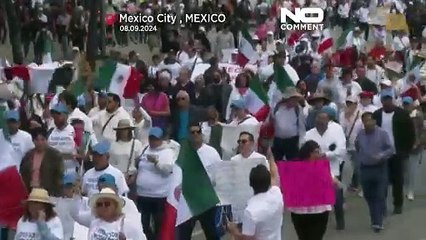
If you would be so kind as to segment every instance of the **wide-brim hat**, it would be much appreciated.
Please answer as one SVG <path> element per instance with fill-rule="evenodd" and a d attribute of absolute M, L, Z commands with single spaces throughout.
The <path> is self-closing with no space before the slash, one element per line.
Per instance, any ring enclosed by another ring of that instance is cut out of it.
<path fill-rule="evenodd" d="M 131 130 L 135 129 L 134 125 L 133 127 L 129 119 L 120 119 L 118 123 L 116 128 L 113 129 L 116 130 Z"/>
<path fill-rule="evenodd" d="M 46 190 L 42 188 L 33 188 L 28 198 L 25 202 L 36 202 L 49 204 L 53 206 L 55 205 L 54 203 L 50 201 L 49 195 L 47 191 L 48 190 Z"/>
<path fill-rule="evenodd" d="M 315 93 L 307 99 L 308 104 L 312 105 L 313 102 L 317 100 L 321 100 L 321 99 L 325 101 L 327 103 L 331 102 L 331 101 L 327 96 L 326 97 L 324 93 L 318 92 L 316 93 Z"/>
<path fill-rule="evenodd" d="M 99 199 L 104 199 L 102 198 L 109 199 L 110 199 L 116 202 L 119 208 L 121 209 L 124 207 L 125 203 L 124 199 L 123 199 L 119 196 L 116 193 L 113 189 L 109 188 L 104 188 L 98 193 L 93 195 L 89 200 L 89 205 L 92 209 L 96 207 L 96 203 L 97 203 Z"/>
<path fill-rule="evenodd" d="M 284 93 L 283 92 L 282 99 L 285 100 L 289 100 L 287 99 L 295 98 L 300 99 L 300 100 L 304 98 L 303 95 L 302 95 L 298 92 L 297 92 L 296 88 L 292 87 L 288 87 Z"/>

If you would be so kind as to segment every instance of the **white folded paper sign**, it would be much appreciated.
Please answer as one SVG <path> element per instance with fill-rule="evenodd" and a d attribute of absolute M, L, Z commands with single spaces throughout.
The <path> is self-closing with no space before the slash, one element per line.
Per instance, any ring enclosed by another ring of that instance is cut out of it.
<path fill-rule="evenodd" d="M 386 69 L 392 70 L 393 71 L 397 73 L 401 73 L 402 71 L 403 65 L 401 63 L 394 61 L 389 61 L 384 64 Z"/>
<path fill-rule="evenodd" d="M 14 98 L 14 95 L 12 91 L 7 83 L 0 83 L 0 99 L 8 100 Z"/>

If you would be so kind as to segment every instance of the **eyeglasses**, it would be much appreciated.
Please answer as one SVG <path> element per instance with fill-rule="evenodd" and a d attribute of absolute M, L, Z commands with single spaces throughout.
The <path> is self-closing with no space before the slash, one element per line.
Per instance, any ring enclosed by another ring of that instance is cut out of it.
<path fill-rule="evenodd" d="M 105 202 L 98 202 L 96 203 L 96 207 L 99 208 L 103 207 L 107 208 L 111 206 L 111 202 L 107 202 L 109 201 Z"/>
<path fill-rule="evenodd" d="M 192 130 L 189 132 L 193 135 L 197 134 L 201 134 L 202 130 L 201 132 L 201 128 L 200 130 Z"/>
<path fill-rule="evenodd" d="M 250 141 L 246 139 L 241 139 L 236 142 L 239 144 L 245 144 Z"/>

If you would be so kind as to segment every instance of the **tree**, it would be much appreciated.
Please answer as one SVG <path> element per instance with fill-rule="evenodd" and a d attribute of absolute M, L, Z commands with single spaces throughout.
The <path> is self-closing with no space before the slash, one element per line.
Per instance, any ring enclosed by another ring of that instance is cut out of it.
<path fill-rule="evenodd" d="M 23 48 L 22 50 L 21 31 L 21 23 L 16 11 L 13 3 L 12 0 L 4 0 L 3 3 L 6 15 L 7 15 L 7 19 L 9 31 L 9 36 L 10 42 L 12 47 L 13 61 L 16 64 L 23 64 L 24 59 Z"/>

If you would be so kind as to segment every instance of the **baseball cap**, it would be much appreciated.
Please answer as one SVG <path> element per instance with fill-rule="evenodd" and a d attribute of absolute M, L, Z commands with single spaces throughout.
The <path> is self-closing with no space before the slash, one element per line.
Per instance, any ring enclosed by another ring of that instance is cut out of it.
<path fill-rule="evenodd" d="M 361 92 L 359 96 L 361 97 L 359 98 L 373 98 L 374 96 L 374 94 L 372 92 L 364 91 L 362 92 Z"/>
<path fill-rule="evenodd" d="M 6 120 L 10 120 L 19 121 L 20 119 L 19 112 L 15 110 L 10 110 L 5 112 L 5 116 Z"/>
<path fill-rule="evenodd" d="M 382 90 L 380 94 L 381 98 L 393 98 L 394 96 L 393 91 L 390 89 L 386 89 Z"/>
<path fill-rule="evenodd" d="M 162 138 L 163 136 L 163 130 L 161 128 L 157 127 L 152 127 L 149 131 L 149 137 L 154 137 L 158 139 Z"/>
<path fill-rule="evenodd" d="M 68 114 L 68 110 L 65 104 L 61 102 L 59 103 L 58 103 L 55 105 L 54 106 L 51 110 L 51 112 L 61 113 Z"/>
<path fill-rule="evenodd" d="M 243 99 L 234 99 L 236 100 L 232 100 L 231 104 L 231 108 L 244 109 L 245 109 L 245 103 Z"/>
<path fill-rule="evenodd" d="M 108 141 L 98 142 L 94 147 L 93 145 L 92 152 L 97 154 L 100 155 L 104 155 L 109 152 L 110 148 L 110 144 Z"/>
<path fill-rule="evenodd" d="M 413 98 L 409 97 L 411 96 L 407 96 L 402 98 L 402 103 L 405 104 L 412 104 L 414 102 Z"/>
<path fill-rule="evenodd" d="M 329 106 L 324 106 L 321 110 L 322 113 L 326 113 L 329 117 L 330 119 L 335 120 L 336 118 L 336 116 L 337 114 L 335 109 Z"/>
<path fill-rule="evenodd" d="M 116 188 L 114 187 L 116 187 L 116 183 L 115 178 L 113 175 L 106 173 L 104 174 L 102 174 L 98 179 L 98 184 L 102 184 L 112 187 Z"/>
<path fill-rule="evenodd" d="M 75 184 L 77 180 L 76 176 L 72 174 L 66 174 L 65 176 L 64 174 L 63 181 L 63 185 L 66 185 Z"/>

